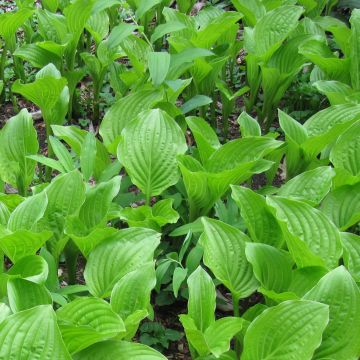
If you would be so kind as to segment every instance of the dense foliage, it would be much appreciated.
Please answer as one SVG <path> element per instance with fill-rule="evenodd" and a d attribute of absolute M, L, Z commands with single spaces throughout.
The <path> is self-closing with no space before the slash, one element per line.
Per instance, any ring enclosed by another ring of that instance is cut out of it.
<path fill-rule="evenodd" d="M 357 360 L 360 352 L 360 10 L 351 8 L 357 1 L 311 0 L 243 0 L 199 2 L 191 0 L 17 0 L 13 8 L 0 14 L 0 89 L 3 109 L 10 107 L 15 116 L 1 115 L 0 154 L 0 359 L 95 359 L 158 360 L 171 356 L 165 349 L 184 334 L 191 359 L 254 360 Z M 178 310 L 178 328 L 158 320 L 163 308 L 169 305 Z"/>

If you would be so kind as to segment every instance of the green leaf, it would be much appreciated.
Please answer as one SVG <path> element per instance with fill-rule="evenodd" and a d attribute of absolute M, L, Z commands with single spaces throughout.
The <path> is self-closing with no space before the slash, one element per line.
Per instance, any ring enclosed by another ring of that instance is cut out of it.
<path fill-rule="evenodd" d="M 159 25 L 155 28 L 150 40 L 151 40 L 152 44 L 161 38 L 165 35 L 168 34 L 182 30 L 186 28 L 186 25 L 180 22 L 174 21 L 174 22 L 162 24 Z"/>
<path fill-rule="evenodd" d="M 267 200 L 268 205 L 274 208 L 274 212 L 283 230 L 289 250 L 295 261 L 299 267 L 310 266 L 321 266 L 326 265 L 326 267 L 333 268 L 337 265 L 342 252 L 340 241 L 340 233 L 333 223 L 320 211 L 303 202 L 280 197 L 268 197 Z"/>
<path fill-rule="evenodd" d="M 46 262 L 42 257 L 35 255 L 30 255 L 22 258 L 8 270 L 7 274 L 10 278 L 12 277 L 16 278 L 20 277 L 23 279 L 36 283 L 40 284 L 44 284 L 47 280 L 49 271 L 48 266 Z"/>
<path fill-rule="evenodd" d="M 57 319 L 51 305 L 43 305 L 17 313 L 6 318 L 0 325 L 0 358 L 27 359 L 32 359 L 40 357 L 45 360 L 50 360 L 55 358 L 59 360 L 70 360 L 71 358 L 63 342 L 56 320 Z"/>
<path fill-rule="evenodd" d="M 292 179 L 282 186 L 277 193 L 280 196 L 301 200 L 308 203 L 313 206 L 317 206 L 329 192 L 332 185 L 332 179 L 335 175 L 335 171 L 330 167 L 318 167 L 318 168 L 304 172 Z"/>
<path fill-rule="evenodd" d="M 253 118 L 245 112 L 242 112 L 238 118 L 237 120 L 238 124 L 239 122 L 241 135 L 244 139 L 244 137 L 258 136 L 261 136 L 261 129 L 259 123 Z"/>
<path fill-rule="evenodd" d="M 145 227 L 160 231 L 161 227 L 169 223 L 175 223 L 179 220 L 179 215 L 172 207 L 173 203 L 173 199 L 168 199 L 160 200 L 152 207 L 144 205 L 137 207 L 129 207 L 125 208 L 120 211 L 120 218 L 128 223 L 132 227 Z"/>
<path fill-rule="evenodd" d="M 35 230 L 38 222 L 44 215 L 48 202 L 47 196 L 45 192 L 41 192 L 40 194 L 32 196 L 27 198 L 11 213 L 8 224 L 8 229 L 14 232 L 18 230 Z"/>
<path fill-rule="evenodd" d="M 90 291 L 94 296 L 103 297 L 109 296 L 116 283 L 125 275 L 130 272 L 140 268 L 145 264 L 153 261 L 153 254 L 160 241 L 160 235 L 152 230 L 139 228 L 132 228 L 130 229 L 124 229 L 119 231 L 110 238 L 98 245 L 90 254 L 85 268 L 84 275 L 86 282 L 89 287 Z"/>
<path fill-rule="evenodd" d="M 149 52 L 148 62 L 149 70 L 151 79 L 154 86 L 158 86 L 162 84 L 166 78 L 170 65 L 170 54 L 166 52 L 151 52 L 150 54 Z"/>
<path fill-rule="evenodd" d="M 332 149 L 330 155 L 330 159 L 333 164 L 336 168 L 341 168 L 347 170 L 351 174 L 355 176 L 360 176 L 360 120 L 358 120 L 343 133 L 338 139 L 336 143 Z"/>
<path fill-rule="evenodd" d="M 1 249 L 6 255 L 14 263 L 18 261 L 25 256 L 34 255 L 45 243 L 52 236 L 52 232 L 48 231 L 44 231 L 37 233 L 31 231 L 25 230 L 18 230 L 17 232 L 5 234 L 1 236 L 0 245 Z"/>
<path fill-rule="evenodd" d="M 254 242 L 264 243 L 272 246 L 279 247 L 284 241 L 281 229 L 276 219 L 268 207 L 264 197 L 245 187 L 232 186 L 232 197 L 238 205 L 250 236 Z"/>
<path fill-rule="evenodd" d="M 156 278 L 154 266 L 154 263 L 151 262 L 144 265 L 140 268 L 126 274 L 117 282 L 112 291 L 110 301 L 113 310 L 121 316 L 125 320 L 132 314 L 139 310 L 147 310 L 150 303 L 150 297 L 152 289 L 156 286 Z"/>
<path fill-rule="evenodd" d="M 360 236 L 350 233 L 341 233 L 341 240 L 343 247 L 343 257 L 344 263 L 346 267 L 356 282 L 360 282 Z"/>
<path fill-rule="evenodd" d="M 296 6 L 289 5 L 285 6 L 281 6 L 273 10 L 268 12 L 256 23 L 252 36 L 251 42 L 253 42 L 253 48 L 248 48 L 247 50 L 253 53 L 264 61 L 266 61 L 281 45 L 281 44 L 296 27 L 298 25 L 298 21 L 303 12 L 303 8 Z M 247 33 L 245 35 L 245 46 L 247 45 L 248 39 L 246 39 Z"/>
<path fill-rule="evenodd" d="M 195 139 L 202 163 L 205 163 L 208 159 L 215 151 L 221 147 L 221 145 L 215 132 L 210 125 L 210 124 L 203 119 L 199 117 L 187 117 L 186 120 L 187 124 L 191 131 Z"/>
<path fill-rule="evenodd" d="M 94 134 L 90 132 L 88 132 L 82 145 L 80 157 L 80 164 L 83 175 L 86 181 L 88 181 L 92 175 L 94 170 L 96 158 L 96 139 Z"/>
<path fill-rule="evenodd" d="M 211 325 L 215 322 L 215 315 L 214 315 L 216 304 L 216 296 L 215 287 L 211 278 L 203 268 L 200 265 L 189 277 L 187 282 L 189 289 L 188 314 L 193 320 L 195 325 L 198 330 L 204 332 Z"/>
<path fill-rule="evenodd" d="M 341 230 L 345 230 L 349 228 L 353 225 L 360 221 L 360 183 L 352 185 L 345 185 L 335 189 L 334 191 L 330 192 L 324 200 L 321 206 L 321 209 L 326 216 Z"/>
<path fill-rule="evenodd" d="M 330 321 L 323 334 L 321 346 L 315 352 L 313 359 L 324 359 L 329 357 L 340 360 L 356 359 L 359 354 L 359 345 L 358 341 L 360 334 L 360 291 L 357 285 L 345 268 L 341 266 L 335 269 L 324 276 L 315 287 L 308 292 L 303 298 L 320 302 L 329 305 L 330 315 Z"/>
<path fill-rule="evenodd" d="M 41 155 L 31 155 L 26 157 L 29 159 L 31 159 L 39 163 L 56 170 L 60 173 L 66 173 L 65 169 L 63 167 L 60 162 L 51 158 Z"/>
<path fill-rule="evenodd" d="M 7 283 L 7 292 L 9 300 L 9 304 L 12 311 L 14 313 L 29 309 L 41 305 L 52 305 L 52 300 L 51 296 L 49 292 L 44 285 L 39 284 L 23 279 L 17 278 L 19 279 L 13 278 L 15 279 L 10 279 Z"/>
<path fill-rule="evenodd" d="M 105 145 L 110 152 L 114 154 L 116 153 L 117 146 L 120 140 L 121 133 L 124 128 L 143 111 L 151 108 L 154 104 L 162 99 L 162 92 L 151 90 L 143 90 L 132 93 L 119 100 L 113 105 L 110 108 L 106 113 L 100 127 L 100 134 L 103 139 Z"/>
<path fill-rule="evenodd" d="M 243 13 L 247 24 L 248 25 L 253 27 L 262 16 L 266 14 L 266 9 L 264 5 L 262 4 L 261 0 L 255 0 L 250 2 L 246 0 L 231 0 L 234 6 L 239 12 Z"/>
<path fill-rule="evenodd" d="M 338 81 L 332 80 L 319 80 L 312 84 L 322 94 L 326 95 L 331 105 L 336 105 L 343 104 L 349 102 L 349 98 L 355 91 L 348 85 Z"/>
<path fill-rule="evenodd" d="M 179 154 L 185 153 L 187 147 L 184 136 L 180 128 L 172 118 L 164 112 L 160 110 L 150 110 L 142 113 L 124 129 L 118 149 L 118 156 L 119 160 L 125 167 L 131 178 L 133 183 L 140 188 L 147 197 L 158 195 L 170 186 L 175 184 L 179 178 L 179 173 L 176 158 Z"/>
<path fill-rule="evenodd" d="M 360 61 L 359 57 L 360 51 L 360 43 L 359 39 L 360 27 L 360 12 L 358 9 L 354 9 L 351 13 L 350 23 L 351 25 L 351 31 L 349 51 L 350 65 L 350 71 L 352 87 L 356 90 L 360 90 Z"/>
<path fill-rule="evenodd" d="M 75 355 L 74 358 L 76 360 L 82 360 L 105 359 L 110 358 L 118 360 L 166 360 L 166 357 L 162 355 L 155 350 L 149 347 L 142 344 L 128 342 L 122 341 L 104 341 L 96 344 L 90 347 Z"/>
<path fill-rule="evenodd" d="M 290 256 L 286 253 L 266 244 L 256 243 L 247 243 L 245 252 L 248 260 L 252 265 L 255 276 L 264 288 L 268 290 L 272 290 L 279 293 L 287 291 L 292 279 L 292 270 L 293 262 Z"/>
<path fill-rule="evenodd" d="M 54 152 L 62 166 L 66 171 L 66 172 L 70 172 L 75 169 L 74 163 L 71 155 L 68 150 L 61 142 L 61 141 L 56 138 L 50 135 L 49 140 L 52 148 Z"/>
<path fill-rule="evenodd" d="M 65 343 L 70 353 L 74 354 L 98 342 L 113 338 L 121 333 L 125 332 L 125 326 L 120 316 L 114 312 L 109 304 L 103 300 L 96 298 L 82 297 L 84 298 L 78 298 L 66 305 L 60 308 L 57 312 L 57 316 L 61 333 Z"/>
<path fill-rule="evenodd" d="M 244 350 L 242 356 L 243 360 L 283 360 L 291 358 L 295 360 L 311 360 L 315 349 L 321 344 L 321 336 L 329 321 L 329 310 L 327 305 L 310 301 L 297 300 L 293 301 L 287 301 L 264 311 L 251 323 L 246 333 L 244 341 Z"/>
<path fill-rule="evenodd" d="M 27 7 L 25 7 L 15 12 L 7 12 L 0 15 L 0 35 L 4 38 L 7 45 L 12 53 L 15 49 L 16 45 L 15 34 L 18 29 L 33 15 L 34 10 Z"/>
<path fill-rule="evenodd" d="M 212 104 L 212 99 L 207 96 L 203 95 L 195 95 L 195 96 L 186 102 L 181 106 L 181 110 L 183 114 L 186 114 L 196 109 L 210 104 L 211 102 Z"/>
<path fill-rule="evenodd" d="M 207 328 L 204 334 L 206 342 L 212 354 L 214 354 L 216 358 L 220 357 L 225 352 L 229 351 L 230 347 L 230 342 L 233 337 L 242 330 L 244 320 L 240 318 L 230 317 L 225 317 L 215 321 L 215 322 Z"/>
<path fill-rule="evenodd" d="M 47 124 L 63 124 L 67 111 L 67 107 L 69 99 L 69 92 L 66 86 L 67 82 L 66 79 L 61 77 L 60 74 L 53 64 L 49 64 L 39 72 L 36 74 L 36 79 L 33 83 L 25 84 L 21 84 L 19 80 L 14 83 L 12 87 L 12 91 L 20 94 L 35 104 L 41 109 L 43 117 Z"/>
<path fill-rule="evenodd" d="M 19 191 L 24 193 L 27 188 L 33 179 L 36 162 L 27 158 L 27 155 L 32 155 L 37 153 L 39 147 L 37 139 L 37 134 L 33 124 L 32 117 L 25 108 L 16 116 L 11 118 L 2 129 L 0 133 L 0 141 L 1 145 L 0 150 L 0 177 L 3 181 L 8 183 L 15 187 L 18 187 Z"/>
<path fill-rule="evenodd" d="M 178 293 L 179 289 L 183 282 L 186 278 L 188 271 L 188 269 L 180 267 L 176 267 L 173 274 L 173 282 L 172 280 L 174 296 L 177 297 L 178 297 Z"/>
<path fill-rule="evenodd" d="M 45 190 L 48 200 L 48 205 L 45 212 L 44 218 L 40 221 L 40 225 L 44 226 L 47 229 L 51 229 L 54 233 L 55 238 L 58 240 L 63 236 L 66 218 L 74 213 L 78 210 L 85 200 L 85 188 L 81 174 L 76 169 L 74 171 L 58 176 L 47 186 Z"/>
<path fill-rule="evenodd" d="M 205 218 L 203 220 L 204 232 L 200 238 L 200 244 L 204 249 L 204 264 L 209 267 L 214 274 L 231 292 L 236 299 L 246 298 L 258 288 L 258 282 L 254 276 L 252 266 L 248 261 L 245 254 L 245 248 L 246 244 L 249 240 L 246 235 L 236 228 L 219 221 Z"/>

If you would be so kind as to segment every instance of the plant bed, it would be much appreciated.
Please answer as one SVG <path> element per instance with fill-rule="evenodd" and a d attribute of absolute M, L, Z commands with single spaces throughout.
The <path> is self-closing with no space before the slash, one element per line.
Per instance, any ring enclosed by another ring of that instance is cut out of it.
<path fill-rule="evenodd" d="M 359 47 L 360 11 L 346 1 L 192 0 L 64 0 L 20 1 L 0 2 L 0 260 L 0 359 L 24 359 L 205 360 L 321 360 L 354 360 L 360 357 L 360 103 L 360 66 Z"/>

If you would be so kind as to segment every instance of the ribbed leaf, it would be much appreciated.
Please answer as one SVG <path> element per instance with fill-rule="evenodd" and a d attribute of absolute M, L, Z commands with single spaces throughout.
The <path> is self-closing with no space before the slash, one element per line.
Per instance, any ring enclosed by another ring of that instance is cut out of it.
<path fill-rule="evenodd" d="M 23 279 L 19 279 L 14 278 L 9 280 L 7 284 L 7 293 L 9 300 L 9 304 L 12 311 L 14 313 L 32 308 L 41 305 L 52 305 L 52 299 L 50 293 L 44 285 L 39 284 Z"/>
<path fill-rule="evenodd" d="M 256 24 L 252 35 L 253 39 L 254 47 L 253 49 L 248 49 L 248 51 L 253 52 L 256 56 L 260 57 L 266 61 L 276 50 L 292 31 L 296 28 L 299 19 L 304 10 L 301 7 L 288 5 L 290 6 L 281 6 L 265 14 Z"/>
<path fill-rule="evenodd" d="M 197 146 L 202 162 L 205 163 L 212 153 L 214 153 L 221 146 L 217 136 L 215 132 L 211 127 L 208 122 L 201 118 L 195 117 L 187 117 L 186 121 L 192 133 L 195 138 Z"/>
<path fill-rule="evenodd" d="M 290 358 L 294 360 L 311 360 L 314 352 L 321 342 L 321 337 L 324 330 L 328 323 L 329 317 L 329 311 L 328 306 L 320 303 L 298 300 L 300 301 L 288 301 L 266 310 L 255 319 L 250 325 L 246 333 L 244 341 L 244 350 L 242 356 L 243 360 L 287 360 Z"/>
<path fill-rule="evenodd" d="M 240 12 L 244 14 L 247 25 L 251 26 L 253 27 L 262 16 L 265 15 L 266 11 L 265 7 L 262 3 L 261 0 L 255 0 L 250 2 L 246 0 L 231 0 L 231 1 L 236 9 Z"/>
<path fill-rule="evenodd" d="M 36 154 L 39 148 L 36 131 L 33 124 L 31 115 L 24 109 L 17 116 L 10 118 L 0 133 L 0 141 L 1 145 L 0 150 L 0 178 L 4 181 L 16 187 L 23 192 L 27 189 L 33 178 L 36 162 L 28 158 L 25 156 Z"/>
<path fill-rule="evenodd" d="M 350 20 L 351 28 L 350 44 L 349 49 L 351 82 L 352 86 L 355 90 L 360 90 L 360 43 L 359 39 L 360 29 L 360 11 L 357 9 L 353 9 Z"/>
<path fill-rule="evenodd" d="M 30 255 L 21 259 L 8 270 L 7 275 L 16 277 L 20 277 L 29 281 L 40 284 L 44 284 L 46 281 L 49 273 L 48 266 L 45 260 L 40 256 L 34 255 Z"/>
<path fill-rule="evenodd" d="M 170 54 L 166 52 L 151 52 L 150 54 L 149 52 L 148 63 L 150 75 L 150 76 L 154 85 L 154 86 L 158 86 L 162 84 L 166 78 L 170 65 Z"/>
<path fill-rule="evenodd" d="M 152 290 L 156 284 L 156 277 L 153 263 L 143 265 L 143 267 L 128 273 L 117 282 L 111 293 L 111 305 L 114 311 L 120 315 L 124 320 L 133 313 L 138 310 L 146 310 L 150 303 L 150 295 Z"/>
<path fill-rule="evenodd" d="M 350 275 L 344 267 L 339 267 L 325 275 L 314 288 L 309 291 L 303 298 L 320 302 L 329 305 L 330 315 L 330 320 L 328 325 L 324 332 L 321 345 L 315 352 L 313 359 L 319 359 L 331 358 L 339 360 L 343 360 L 356 359 L 359 355 L 359 344 L 358 340 L 360 335 L 360 291 L 357 285 Z"/>
<path fill-rule="evenodd" d="M 59 73 L 53 64 L 49 64 L 36 75 L 36 79 L 33 83 L 25 84 L 21 84 L 19 80 L 14 83 L 12 87 L 12 91 L 20 94 L 38 106 L 41 110 L 45 121 L 49 124 L 63 124 L 67 110 L 67 106 L 69 99 L 69 93 L 66 86 L 67 82 L 65 78 L 60 77 Z"/>
<path fill-rule="evenodd" d="M 322 203 L 321 209 L 328 218 L 341 230 L 345 230 L 360 221 L 360 183 L 352 185 L 345 185 L 340 187 L 329 193 Z"/>
<path fill-rule="evenodd" d="M 343 257 L 345 265 L 355 280 L 355 281 L 360 282 L 360 236 L 350 233 L 341 233 L 341 240 L 343 247 Z"/>
<path fill-rule="evenodd" d="M 328 268 L 334 268 L 337 264 L 342 252 L 340 241 L 340 233 L 333 223 L 320 211 L 303 202 L 288 199 L 281 197 L 268 197 L 267 200 L 268 205 L 274 208 L 274 212 L 282 227 L 284 232 L 289 250 L 295 261 L 299 267 L 310 266 L 323 266 L 325 263 Z"/>
<path fill-rule="evenodd" d="M 55 313 L 50 305 L 43 305 L 11 315 L 0 324 L 0 358 L 7 359 L 12 359 L 16 360 L 41 358 L 43 360 L 50 360 L 54 359 L 63 360 L 70 360 L 71 358 L 61 338 L 61 334 L 57 325 Z"/>
<path fill-rule="evenodd" d="M 21 230 L 34 230 L 38 221 L 43 217 L 48 203 L 47 196 L 45 192 L 41 192 L 40 194 L 32 196 L 27 198 L 11 213 L 8 224 L 8 229 L 12 231 Z"/>
<path fill-rule="evenodd" d="M 48 231 L 44 231 L 37 233 L 25 230 L 18 230 L 18 231 L 1 236 L 0 245 L 2 250 L 10 259 L 14 263 L 18 261 L 22 258 L 29 255 L 34 255 L 44 244 L 52 236 L 52 232 Z"/>
<path fill-rule="evenodd" d="M 159 234 L 152 230 L 139 228 L 131 228 L 122 230 L 97 246 L 90 254 L 86 266 L 84 274 L 86 281 L 91 293 L 95 296 L 102 297 L 108 297 L 116 283 L 125 275 L 130 272 L 140 268 L 145 264 L 153 261 L 153 255 L 155 250 L 159 243 Z"/>
<path fill-rule="evenodd" d="M 249 234 L 253 241 L 267 244 L 273 246 L 279 247 L 284 241 L 281 229 L 276 219 L 267 206 L 265 198 L 250 189 L 244 187 L 232 186 L 232 197 L 240 208 L 241 214 L 246 224 Z"/>
<path fill-rule="evenodd" d="M 66 217 L 72 214 L 79 209 L 79 208 L 83 203 L 85 199 L 85 187 L 80 173 L 76 170 L 63 175 L 57 176 L 45 190 L 48 198 L 48 205 L 43 220 L 41 220 L 40 224 L 53 231 L 57 240 L 62 236 L 65 224 Z"/>
<path fill-rule="evenodd" d="M 117 101 L 106 113 L 100 127 L 100 134 L 104 140 L 104 144 L 111 153 L 115 154 L 122 130 L 141 112 L 152 107 L 151 106 L 162 99 L 162 94 L 152 89 L 149 90 L 143 90 L 135 92 Z"/>
<path fill-rule="evenodd" d="M 149 347 L 142 344 L 128 342 L 122 341 L 104 341 L 106 342 L 101 342 L 90 347 L 75 355 L 74 358 L 76 360 L 92 360 L 95 358 L 99 360 L 105 360 L 110 358 L 118 360 L 166 360 L 166 357 L 162 355 L 155 350 Z"/>
<path fill-rule="evenodd" d="M 261 136 L 261 129 L 259 123 L 253 118 L 245 112 L 243 112 L 239 117 L 237 120 L 238 124 L 239 122 L 241 135 L 244 139 L 244 137 L 255 136 Z"/>
<path fill-rule="evenodd" d="M 360 120 L 358 120 L 341 135 L 333 148 L 330 155 L 330 159 L 336 168 L 341 168 L 347 170 L 351 174 L 355 176 L 360 175 Z"/>
<path fill-rule="evenodd" d="M 98 342 L 110 339 L 125 331 L 125 326 L 120 316 L 114 312 L 109 304 L 103 300 L 95 298 L 83 297 L 85 298 L 78 298 L 61 308 L 57 312 L 57 316 L 63 339 L 70 353 L 74 354 Z"/>
<path fill-rule="evenodd" d="M 304 125 L 309 137 L 302 145 L 303 149 L 312 156 L 316 156 L 326 145 L 330 144 L 338 138 L 340 134 L 348 128 L 355 122 L 360 119 L 360 105 L 352 104 L 343 104 L 341 105 L 332 106 L 317 113 L 307 120 Z"/>
<path fill-rule="evenodd" d="M 25 7 L 15 12 L 8 12 L 0 15 L 0 34 L 4 39 L 11 51 L 14 51 L 16 46 L 15 39 L 15 34 L 19 27 L 21 27 L 26 21 L 33 14 L 34 10 L 27 7 Z"/>
<path fill-rule="evenodd" d="M 332 80 L 328 81 L 323 80 L 319 80 L 313 84 L 320 93 L 326 95 L 331 105 L 336 105 L 343 104 L 349 102 L 348 97 L 354 93 L 353 89 L 348 85 L 341 82 Z"/>
<path fill-rule="evenodd" d="M 238 229 L 220 221 L 203 218 L 204 232 L 200 239 L 200 244 L 204 249 L 204 264 L 209 267 L 214 274 L 232 293 L 238 299 L 247 297 L 257 289 L 258 283 L 254 276 L 252 267 L 246 258 L 245 251 L 245 244 L 250 239 Z"/>
<path fill-rule="evenodd" d="M 49 140 L 52 148 L 54 152 L 54 153 L 59 160 L 61 164 L 66 171 L 67 172 L 69 172 L 75 169 L 74 162 L 71 155 L 65 145 L 62 144 L 60 140 L 50 135 Z"/>
<path fill-rule="evenodd" d="M 264 288 L 268 290 L 272 290 L 279 293 L 282 292 L 287 291 L 292 279 L 292 273 L 291 273 L 293 262 L 290 255 L 266 244 L 254 243 L 247 243 L 245 252 L 247 259 L 251 264 L 255 275 L 257 279 Z"/>
<path fill-rule="evenodd" d="M 203 268 L 199 266 L 189 277 L 187 282 L 189 289 L 188 314 L 193 320 L 196 327 L 199 331 L 204 331 L 215 322 L 215 318 L 216 296 L 215 287 L 211 278 Z"/>
<path fill-rule="evenodd" d="M 311 205 L 314 206 L 318 205 L 327 194 L 329 192 L 332 185 L 332 179 L 335 175 L 335 171 L 330 167 L 319 167 L 313 170 L 307 171 L 297 176 L 289 181 L 281 187 L 277 193 L 280 196 L 301 200 L 307 202 Z"/>
<path fill-rule="evenodd" d="M 160 110 L 150 110 L 144 112 L 134 120 L 124 129 L 118 150 L 118 156 L 119 160 L 125 167 L 131 178 L 133 183 L 138 186 L 147 197 L 158 195 L 170 186 L 175 184 L 179 178 L 179 173 L 176 158 L 179 154 L 185 153 L 187 147 L 184 136 L 180 128 L 174 120 L 164 112 Z"/>
<path fill-rule="evenodd" d="M 86 181 L 88 181 L 92 175 L 95 166 L 96 156 L 96 139 L 93 133 L 89 132 L 88 132 L 82 145 L 80 160 L 81 169 L 84 177 Z"/>

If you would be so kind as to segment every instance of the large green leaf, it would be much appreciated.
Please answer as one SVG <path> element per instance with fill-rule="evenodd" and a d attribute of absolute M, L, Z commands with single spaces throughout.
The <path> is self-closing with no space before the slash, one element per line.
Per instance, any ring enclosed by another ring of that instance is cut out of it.
<path fill-rule="evenodd" d="M 15 34 L 19 27 L 21 27 L 26 21 L 33 14 L 34 10 L 27 7 L 25 7 L 15 12 L 10 12 L 4 13 L 0 15 L 0 34 L 4 39 L 11 52 L 15 50 L 16 43 L 15 38 Z"/>
<path fill-rule="evenodd" d="M 353 88 L 356 90 L 360 90 L 360 61 L 359 57 L 360 53 L 360 43 L 359 39 L 360 29 L 360 9 L 353 9 L 351 15 L 350 21 L 351 25 L 351 33 L 349 50 L 350 64 L 351 83 Z"/>
<path fill-rule="evenodd" d="M 269 208 L 264 197 L 249 189 L 244 187 L 232 186 L 232 197 L 240 208 L 241 214 L 246 224 L 250 236 L 254 242 L 259 242 L 278 247 L 284 242 L 281 229 L 276 219 L 269 209 Z"/>
<path fill-rule="evenodd" d="M 108 303 L 101 299 L 95 298 L 83 297 L 75 300 L 64 306 L 57 311 L 57 316 L 63 339 L 70 353 L 74 354 L 90 346 L 95 343 L 109 339 L 114 337 L 125 331 L 125 326 L 120 316 L 114 312 Z"/>
<path fill-rule="evenodd" d="M 250 2 L 246 0 L 231 0 L 231 1 L 235 7 L 239 12 L 243 13 L 247 24 L 248 25 L 254 27 L 258 20 L 259 20 L 265 15 L 266 11 L 266 9 L 261 0 L 255 0 Z"/>
<path fill-rule="evenodd" d="M 25 256 L 34 255 L 45 243 L 52 236 L 52 232 L 44 230 L 44 231 L 36 233 L 31 231 L 25 230 L 18 230 L 13 233 L 9 232 L 5 234 L 1 234 L 0 239 L 0 247 L 5 254 L 14 263 L 18 261 Z"/>
<path fill-rule="evenodd" d="M 336 168 L 341 168 L 347 170 L 351 174 L 355 176 L 360 175 L 360 119 L 351 126 L 340 136 L 332 150 L 330 155 L 330 159 L 335 167 Z"/>
<path fill-rule="evenodd" d="M 280 196 L 292 198 L 301 200 L 307 202 L 311 205 L 315 206 L 318 205 L 327 194 L 329 192 L 332 185 L 332 179 L 335 175 L 335 171 L 330 167 L 319 167 L 313 170 L 307 171 L 297 176 L 289 181 L 281 187 L 277 193 Z"/>
<path fill-rule="evenodd" d="M 0 132 L 0 141 L 1 145 L 0 150 L 0 178 L 4 181 L 18 188 L 19 191 L 24 193 L 31 182 L 33 178 L 36 162 L 26 157 L 28 155 L 33 155 L 37 153 L 39 147 L 35 127 L 34 129 L 31 115 L 24 109 L 16 116 L 11 118 Z"/>
<path fill-rule="evenodd" d="M 353 185 L 345 185 L 335 189 L 334 191 L 330 192 L 324 200 L 321 206 L 321 209 L 328 218 L 341 230 L 345 230 L 360 221 L 360 183 L 357 183 Z"/>
<path fill-rule="evenodd" d="M 14 314 L 5 319 L 0 325 L 0 358 L 7 359 L 16 359 L 16 360 L 40 358 L 44 360 L 50 360 L 54 359 L 63 360 L 70 360 L 71 358 L 63 342 L 56 320 L 57 319 L 51 305 L 43 305 Z"/>
<path fill-rule="evenodd" d="M 14 313 L 32 308 L 36 306 L 49 304 L 52 305 L 52 299 L 50 293 L 44 285 L 35 283 L 24 279 L 16 278 L 12 278 L 7 283 L 7 293 L 9 301 L 10 308 Z"/>
<path fill-rule="evenodd" d="M 12 87 L 12 91 L 20 94 L 35 104 L 41 109 L 44 120 L 49 124 L 47 125 L 54 124 L 62 125 L 64 123 L 69 99 L 69 91 L 66 85 L 67 84 L 67 80 L 61 76 L 61 75 L 54 65 L 50 63 L 36 74 L 36 79 L 33 83 L 25 84 L 21 84 L 20 81 L 15 82 Z"/>
<path fill-rule="evenodd" d="M 282 292 L 287 291 L 292 279 L 292 269 L 293 263 L 291 258 L 288 254 L 268 245 L 259 243 L 247 243 L 245 252 L 248 260 L 251 264 L 255 275 L 257 279 L 265 289 L 274 291 L 279 293 Z"/>
<path fill-rule="evenodd" d="M 35 230 L 38 221 L 44 216 L 45 212 L 48 202 L 46 192 L 43 191 L 39 194 L 27 198 L 10 214 L 8 225 L 8 229 L 12 231 L 21 230 Z"/>
<path fill-rule="evenodd" d="M 341 240 L 343 247 L 343 255 L 344 263 L 347 268 L 352 275 L 356 282 L 360 282 L 360 236 L 350 233 L 341 233 Z"/>
<path fill-rule="evenodd" d="M 118 149 L 118 157 L 120 162 L 124 165 L 134 184 L 138 186 L 147 197 L 161 194 L 166 189 L 177 182 L 179 178 L 179 173 L 176 159 L 177 155 L 185 153 L 187 147 L 184 136 L 180 128 L 175 121 L 171 117 L 161 110 L 150 110 L 142 113 L 135 119 L 124 129 Z"/>
<path fill-rule="evenodd" d="M 198 330 L 203 332 L 211 325 L 215 322 L 216 294 L 215 287 L 211 278 L 203 268 L 199 266 L 189 277 L 187 282 L 189 289 L 188 314 L 193 320 L 195 325 Z"/>
<path fill-rule="evenodd" d="M 290 358 L 294 360 L 311 360 L 315 349 L 320 345 L 323 332 L 329 321 L 329 310 L 327 305 L 310 301 L 297 300 L 293 301 L 287 301 L 262 312 L 250 325 L 246 333 L 244 341 L 244 350 L 242 356 L 242 360 L 287 360 Z"/>
<path fill-rule="evenodd" d="M 248 31 L 245 34 L 245 43 L 249 52 L 253 53 L 258 57 L 265 61 L 281 46 L 281 44 L 296 27 L 299 19 L 304 10 L 301 7 L 288 5 L 286 6 L 281 6 L 273 10 L 266 13 L 256 24 L 252 32 Z"/>
<path fill-rule="evenodd" d="M 102 297 L 106 297 L 110 295 L 113 288 L 118 281 L 125 275 L 130 272 L 140 268 L 145 264 L 153 261 L 153 255 L 156 248 L 159 244 L 160 235 L 151 229 L 134 228 L 120 230 L 105 241 L 100 243 L 90 254 L 85 269 L 84 276 L 91 293 L 95 296 Z"/>
<path fill-rule="evenodd" d="M 195 138 L 197 146 L 202 162 L 205 163 L 208 159 L 221 145 L 215 132 L 211 127 L 208 122 L 201 118 L 195 117 L 187 117 L 186 120 L 187 124 L 191 130 L 192 133 Z"/>
<path fill-rule="evenodd" d="M 360 291 L 357 285 L 350 275 L 344 267 L 338 267 L 324 276 L 315 287 L 308 292 L 303 298 L 320 302 L 329 305 L 330 315 L 330 320 L 328 325 L 323 334 L 322 342 L 320 346 L 315 352 L 313 359 L 319 359 L 331 358 L 341 360 L 357 359 L 360 353 L 360 349 L 358 340 L 360 336 Z"/>
<path fill-rule="evenodd" d="M 111 293 L 111 305 L 114 311 L 120 315 L 125 321 L 133 312 L 140 310 L 146 310 L 150 303 L 150 295 L 152 290 L 156 284 L 156 275 L 153 263 L 148 263 L 138 269 L 128 273 L 119 280 L 114 287 Z"/>
<path fill-rule="evenodd" d="M 200 244 L 204 249 L 204 264 L 209 267 L 214 274 L 232 293 L 237 299 L 244 298 L 253 293 L 258 287 L 258 282 L 254 276 L 252 266 L 248 261 L 245 254 L 245 246 L 249 239 L 246 235 L 236 228 L 219 221 L 205 218 L 203 219 L 204 231 L 200 239 Z"/>
<path fill-rule="evenodd" d="M 106 342 L 101 342 L 90 347 L 75 355 L 74 358 L 76 360 L 92 360 L 95 358 L 98 360 L 105 360 L 111 358 L 111 359 L 122 360 L 166 360 L 166 357 L 162 355 L 155 350 L 149 347 L 142 344 L 128 342 L 122 341 L 104 341 Z"/>
<path fill-rule="evenodd" d="M 151 89 L 149 90 L 143 90 L 131 93 L 131 94 L 117 101 L 106 113 L 100 127 L 100 133 L 108 150 L 115 155 L 117 147 L 120 140 L 120 136 L 122 131 L 125 127 L 127 125 L 143 111 L 151 108 L 154 104 L 162 99 L 162 93 Z"/>
<path fill-rule="evenodd" d="M 267 202 L 273 209 L 276 216 L 282 226 L 289 250 L 295 261 L 299 267 L 310 266 L 321 266 L 325 265 L 330 268 L 336 267 L 342 252 L 340 241 L 340 233 L 334 224 L 320 211 L 303 202 L 280 197 L 268 197 Z"/>

